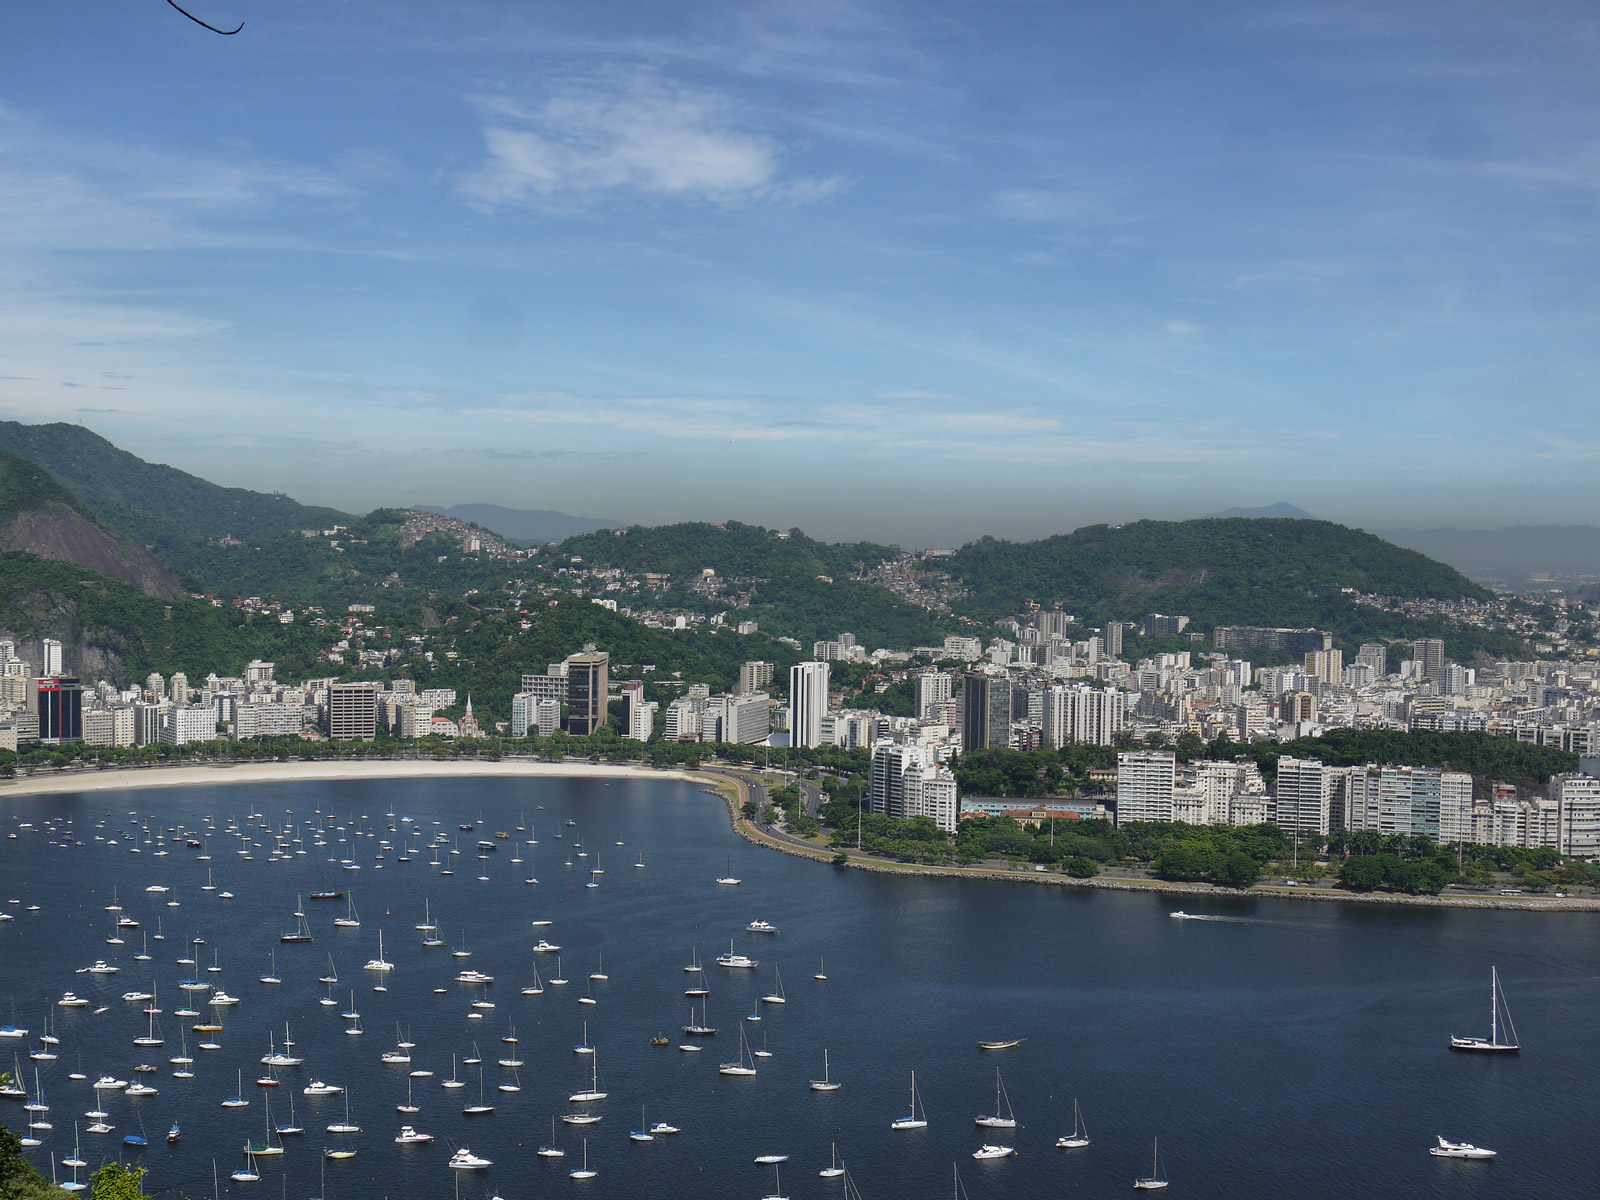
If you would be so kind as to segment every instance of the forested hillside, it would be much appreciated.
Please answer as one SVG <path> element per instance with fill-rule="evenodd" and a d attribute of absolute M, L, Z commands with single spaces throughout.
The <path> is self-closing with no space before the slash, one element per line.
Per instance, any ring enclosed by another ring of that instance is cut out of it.
<path fill-rule="evenodd" d="M 230 607 L 220 608 L 185 598 L 166 600 L 151 597 L 118 580 L 75 564 L 47 561 L 27 553 L 0 553 L 0 634 L 55 637 L 65 644 L 68 669 L 93 679 L 102 677 L 120 682 L 143 678 L 149 671 L 184 671 L 199 680 L 209 671 L 236 672 L 255 656 L 279 662 L 290 677 L 314 673 L 316 637 L 302 624 L 282 626 L 270 618 L 252 619 Z"/>
<path fill-rule="evenodd" d="M 169 466 L 145 461 L 81 426 L 62 423 L 33 425 L 0 421 L 0 446 L 45 468 L 106 521 L 151 549 L 162 562 L 181 573 L 193 571 L 198 546 L 226 535 L 245 540 L 269 537 L 300 528 L 323 528 L 350 520 L 349 516 L 332 509 L 302 505 L 287 496 L 221 486 Z"/>

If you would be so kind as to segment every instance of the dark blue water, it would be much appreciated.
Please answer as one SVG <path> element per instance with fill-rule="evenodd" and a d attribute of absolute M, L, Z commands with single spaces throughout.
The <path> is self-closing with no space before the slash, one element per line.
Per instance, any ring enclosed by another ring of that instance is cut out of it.
<path fill-rule="evenodd" d="M 340 1097 L 314 1100 L 299 1093 L 313 1075 L 349 1088 L 356 1158 L 327 1164 L 326 1196 L 340 1200 L 449 1195 L 456 1189 L 446 1162 L 456 1145 L 494 1160 L 493 1170 L 461 1178 L 461 1195 L 765 1197 L 774 1190 L 759 1153 L 787 1153 L 781 1191 L 790 1197 L 835 1196 L 839 1183 L 817 1178 L 834 1143 L 866 1198 L 949 1196 L 955 1162 L 971 1198 L 1113 1193 L 1146 1171 L 1159 1137 L 1171 1196 L 1420 1197 L 1591 1195 L 1593 1080 L 1600 1075 L 1600 946 L 1593 916 L 1408 909 L 1291 901 L 1183 901 L 1221 921 L 1172 920 L 1161 898 L 1032 886 L 883 876 L 818 866 L 744 844 L 728 830 L 725 807 L 691 786 L 664 781 L 433 780 L 307 783 L 8 799 L 0 844 L 0 1018 L 31 1028 L 27 1058 L 48 1008 L 63 1044 L 40 1072 L 55 1127 L 34 1157 L 49 1174 L 105 1071 L 160 1088 L 148 1099 L 108 1098 L 113 1136 L 82 1136 L 92 1164 L 123 1152 L 122 1134 L 145 1129 L 151 1193 L 209 1195 L 214 1157 L 229 1195 L 319 1195 L 323 1151 Z M 173 1080 L 186 937 L 204 937 L 240 1003 L 223 1018 L 222 1051 L 195 1051 L 197 1078 Z M 288 1020 L 306 1067 L 285 1072 L 272 1109 L 287 1117 L 288 1091 L 307 1130 L 280 1159 L 262 1159 L 260 1184 L 230 1184 L 244 1142 L 264 1130 L 260 1057 Z M 588 1059 L 573 1055 L 587 1019 L 606 1119 L 589 1129 L 589 1163 L 600 1173 L 578 1184 L 566 1175 L 577 1164 L 581 1133 L 561 1125 L 566 1160 L 537 1159 L 552 1116 L 588 1080 Z M 709 967 L 709 1020 L 721 1030 L 698 1055 L 678 1051 L 692 980 L 682 969 L 696 945 L 708 962 L 730 942 L 762 961 L 755 972 Z M 1509 1059 L 1451 1054 L 1450 1032 L 1487 1033 L 1489 973 L 1498 965 L 1525 1052 Z M 446 878 L 423 852 L 399 863 L 390 810 L 432 833 L 480 818 Z M 322 888 L 352 889 L 363 925 L 336 929 L 344 903 L 305 901 L 316 941 L 280 946 L 297 897 Z M 209 844 L 218 889 L 206 894 L 198 851 L 174 845 L 166 858 L 139 829 L 216 824 Z M 272 838 L 261 826 L 328 818 L 328 847 L 269 862 Z M 146 1029 L 122 992 L 156 985 L 168 1046 L 142 1052 L 131 1040 Z M 407 1068 L 380 1064 L 400 1023 L 416 1043 L 413 1065 L 438 1073 L 413 1083 L 421 1113 L 402 1117 Z M 439 1088 L 476 1039 L 493 1116 L 467 1117 L 477 1070 L 461 1068 L 469 1087 Z M 971 1118 L 994 1107 L 994 1067 L 1001 1067 L 1020 1127 L 1006 1134 L 978 1129 Z M 773 1051 L 753 1079 L 724 1079 L 740 1030 Z M 1432 1160 L 1433 1135 L 1470 1140 L 1501 1152 L 1492 1164 Z M 533 970 L 553 976 L 556 960 L 529 948 L 541 935 L 561 945 L 566 987 L 523 996 Z M 540 843 L 511 842 L 479 861 L 475 845 L 522 815 Z M 464 965 L 496 976 L 482 1020 L 468 1019 L 477 990 L 452 981 Z M 906 1112 L 914 1067 L 929 1128 L 891 1133 L 888 1122 Z M 520 1094 L 495 1062 L 513 1024 L 525 1065 Z M 451 946 L 466 944 L 466 961 L 419 938 L 425 897 Z M 377 952 L 377 935 L 396 968 L 381 995 L 360 966 Z M 629 1142 L 641 1112 L 682 1128 L 679 1136 Z M 1061 1152 L 1077 1096 L 1094 1144 Z M 114 885 L 128 914 L 143 923 L 112 948 Z M 330 951 L 342 980 L 336 1008 L 318 1004 Z M 969 1155 L 986 1139 L 1016 1145 L 1016 1157 L 976 1163 Z M 66 988 L 110 1006 L 99 1015 L 53 1005 Z M 365 1035 L 347 1037 L 340 1014 L 355 987 Z M 812 1093 L 825 1046 L 843 1088 Z M 235 819 L 258 843 L 247 862 L 223 828 Z M 392 1142 L 404 1120 L 437 1140 L 416 1148 Z M 1026 1037 L 1018 1050 L 981 1053 L 979 1038 Z M 250 1107 L 220 1107 L 242 1069 Z M 759 1005 L 780 968 L 789 1004 Z M 74 974 L 98 957 L 124 971 L 109 977 Z M 132 961 L 159 914 L 166 939 Z M 0 1101 L 0 1120 L 25 1124 L 20 1102 Z M 281 987 L 257 982 L 275 949 Z M 779 925 L 776 937 L 744 933 L 753 918 Z M 85 844 L 64 845 L 44 829 L 49 819 Z M 564 866 L 576 834 L 591 855 Z M 175 1148 L 164 1133 L 178 1120 L 185 1135 Z M 135 1063 L 157 1063 L 157 1076 L 134 1076 Z"/>

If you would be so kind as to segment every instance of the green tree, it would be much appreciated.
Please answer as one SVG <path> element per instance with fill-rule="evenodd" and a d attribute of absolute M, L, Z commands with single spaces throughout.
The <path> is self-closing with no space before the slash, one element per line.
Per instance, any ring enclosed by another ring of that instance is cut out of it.
<path fill-rule="evenodd" d="M 1260 865 L 1244 851 L 1234 851 L 1225 856 L 1216 868 L 1215 876 L 1217 883 L 1228 887 L 1248 888 L 1254 886 L 1260 876 Z"/>
<path fill-rule="evenodd" d="M 130 1167 L 117 1163 L 106 1163 L 91 1175 L 90 1200 L 139 1200 L 146 1195 L 142 1189 L 142 1180 L 147 1172 L 143 1166 Z"/>

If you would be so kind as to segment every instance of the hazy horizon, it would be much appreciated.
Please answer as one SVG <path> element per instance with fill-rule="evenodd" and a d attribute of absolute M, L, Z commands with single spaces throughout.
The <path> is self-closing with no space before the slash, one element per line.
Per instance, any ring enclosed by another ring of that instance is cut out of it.
<path fill-rule="evenodd" d="M 871 0 L 654 6 L 215 0 L 208 15 L 245 31 L 219 39 L 159 3 L 92 1 L 9 12 L 10 65 L 0 87 L 0 417 L 83 422 L 126 449 L 211 479 L 359 512 L 378 505 L 479 503 L 659 521 L 735 518 L 827 537 L 938 544 L 1287 502 L 1365 529 L 1600 523 L 1600 442 L 1590 430 L 1600 376 L 1599 76 L 1591 68 L 1600 12 L 1554 0 L 1520 7 L 1246 2 L 1092 10 L 1044 3 L 899 5 Z"/>

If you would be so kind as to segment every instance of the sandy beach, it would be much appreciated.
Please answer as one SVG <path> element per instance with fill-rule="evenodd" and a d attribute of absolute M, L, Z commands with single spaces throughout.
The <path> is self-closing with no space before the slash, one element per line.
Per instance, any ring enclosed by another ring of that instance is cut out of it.
<path fill-rule="evenodd" d="M 164 766 L 42 774 L 0 782 L 0 800 L 7 796 L 82 793 L 205 785 L 324 780 L 410 779 L 432 777 L 546 777 L 674 779 L 687 782 L 707 783 L 707 777 L 683 771 L 661 770 L 624 765 L 508 759 L 493 762 L 479 761 L 383 760 L 331 762 L 262 762 Z"/>

